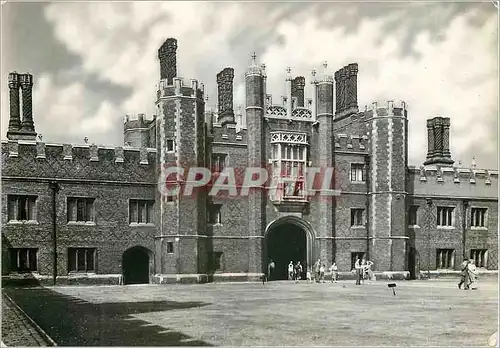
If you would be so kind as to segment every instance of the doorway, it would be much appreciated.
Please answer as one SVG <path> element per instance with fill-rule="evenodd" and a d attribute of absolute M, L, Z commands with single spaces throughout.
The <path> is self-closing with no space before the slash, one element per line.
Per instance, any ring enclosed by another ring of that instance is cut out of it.
<path fill-rule="evenodd" d="M 270 280 L 288 280 L 288 264 L 292 261 L 294 265 L 299 261 L 301 263 L 303 271 L 301 278 L 304 279 L 307 268 L 307 234 L 302 227 L 292 223 L 284 223 L 272 228 L 268 233 L 266 239 L 266 246 L 268 261 L 272 260 L 275 264 L 274 270 L 270 276 Z"/>
<path fill-rule="evenodd" d="M 148 284 L 150 281 L 150 256 L 151 252 L 147 249 L 143 247 L 137 246 L 138 247 L 133 247 L 125 251 L 123 255 L 122 265 L 123 269 L 123 280 L 124 284 Z"/>

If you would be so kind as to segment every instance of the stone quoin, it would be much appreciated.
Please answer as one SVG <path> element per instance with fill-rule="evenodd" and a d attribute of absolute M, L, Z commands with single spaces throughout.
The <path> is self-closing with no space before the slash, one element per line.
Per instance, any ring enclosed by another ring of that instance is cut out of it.
<path fill-rule="evenodd" d="M 457 167 L 450 151 L 451 117 L 434 117 L 427 122 L 427 129 L 415 130 L 427 133 L 428 151 L 421 167 L 408 166 L 410 107 L 403 102 L 374 103 L 360 112 L 358 104 L 357 78 L 364 68 L 353 62 L 333 72 L 326 62 L 308 77 L 292 75 L 292 68 L 286 68 L 286 95 L 273 97 L 267 89 L 267 71 L 254 54 L 246 72 L 227 67 L 214 76 L 218 94 L 216 107 L 208 106 L 203 83 L 181 79 L 177 66 L 177 50 L 187 44 L 170 37 L 158 50 L 159 74 L 155 104 L 156 115 L 125 116 L 123 146 L 99 146 L 86 139 L 84 144 L 49 144 L 35 130 L 36 121 L 44 117 L 32 109 L 32 88 L 37 76 L 14 72 L 9 75 L 10 118 L 6 141 L 2 141 L 2 272 L 4 283 L 17 281 L 54 282 L 54 273 L 59 284 L 101 283 L 110 284 L 197 282 L 224 280 L 260 280 L 271 259 L 277 265 L 272 279 L 284 279 L 288 262 L 299 261 L 308 269 L 319 257 L 328 267 L 335 260 L 341 276 L 349 277 L 357 256 L 374 261 L 373 270 L 381 276 L 415 278 L 457 272 L 464 257 L 474 259 L 481 270 L 496 272 L 498 261 L 498 170 Z M 235 107 L 233 96 L 234 76 L 245 78 L 245 105 Z M 182 174 L 166 179 L 165 168 L 178 168 Z M 327 199 L 316 190 L 327 192 Z M 238 194 L 226 194 L 235 188 Z"/>

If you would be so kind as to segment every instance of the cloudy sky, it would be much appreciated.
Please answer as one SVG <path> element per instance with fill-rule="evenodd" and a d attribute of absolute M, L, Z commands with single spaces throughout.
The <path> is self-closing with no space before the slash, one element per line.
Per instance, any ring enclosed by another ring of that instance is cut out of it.
<path fill-rule="evenodd" d="M 420 165 L 426 156 L 426 119 L 436 116 L 451 117 L 451 149 L 453 158 L 468 167 L 474 155 L 480 167 L 498 168 L 498 89 L 497 47 L 498 41 L 497 8 L 491 3 L 312 3 L 246 3 L 146 2 L 108 3 L 104 2 L 52 3 L 7 3 L 2 6 L 2 139 L 5 139 L 8 122 L 8 95 L 7 78 L 9 71 L 28 72 L 34 74 L 34 119 L 37 132 L 43 134 L 44 141 L 82 143 L 85 136 L 97 144 L 122 144 L 123 116 L 129 114 L 146 113 L 150 118 L 154 108 L 155 85 L 159 76 L 157 49 L 168 36 L 178 38 L 178 75 L 188 80 L 194 78 L 205 84 L 210 104 L 215 103 L 216 74 L 226 66 L 235 68 L 235 106 L 244 102 L 243 78 L 252 52 L 256 52 L 259 62 L 268 66 L 268 90 L 278 101 L 283 93 L 286 66 L 290 66 L 294 75 L 302 75 L 309 79 L 311 70 L 327 62 L 331 73 L 348 63 L 359 62 L 358 95 L 360 109 L 374 101 L 405 100 L 409 106 L 410 132 L 410 164 Z"/>

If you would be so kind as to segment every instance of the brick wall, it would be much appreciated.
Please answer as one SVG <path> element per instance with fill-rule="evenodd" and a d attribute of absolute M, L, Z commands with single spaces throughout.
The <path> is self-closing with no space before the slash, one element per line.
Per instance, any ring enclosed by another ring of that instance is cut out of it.
<path fill-rule="evenodd" d="M 142 246 L 154 252 L 154 238 L 156 229 L 154 225 L 146 225 L 141 227 L 129 224 L 129 198 L 150 200 L 154 199 L 154 185 L 148 185 L 102 184 L 98 185 L 82 182 L 60 183 L 60 190 L 56 199 L 58 259 L 58 275 L 68 275 L 68 247 L 86 247 L 97 248 L 97 267 L 96 272 L 100 274 L 121 274 L 122 255 L 126 250 L 134 246 Z M 2 205 L 2 231 L 4 245 L 16 248 L 39 247 L 38 262 L 39 274 L 52 274 L 52 192 L 47 182 L 39 181 L 4 180 L 2 182 L 2 199 L 5 203 L 9 194 L 24 194 L 37 195 L 36 214 L 37 220 L 36 224 L 26 223 L 12 223 L 8 221 L 7 204 Z M 67 197 L 84 197 L 95 198 L 94 208 L 95 214 L 94 225 L 68 223 L 67 216 Z M 9 261 L 7 253 L 2 253 L 2 259 L 7 265 Z M 8 270 L 4 268 L 2 273 L 6 274 Z"/>

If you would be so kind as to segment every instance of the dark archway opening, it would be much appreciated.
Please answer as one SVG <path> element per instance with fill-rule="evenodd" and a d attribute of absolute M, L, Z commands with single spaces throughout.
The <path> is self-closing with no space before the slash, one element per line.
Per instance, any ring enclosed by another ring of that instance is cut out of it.
<path fill-rule="evenodd" d="M 266 239 L 267 253 L 268 259 L 274 261 L 275 267 L 270 276 L 269 280 L 284 280 L 288 279 L 288 266 L 291 260 L 293 261 L 294 266 L 299 260 L 302 266 L 302 271 L 301 278 L 304 279 L 307 268 L 307 236 L 305 231 L 301 227 L 288 223 L 272 228 L 269 232 Z"/>
<path fill-rule="evenodd" d="M 145 284 L 149 283 L 150 279 L 150 259 L 149 252 L 146 248 L 140 247 L 134 247 L 124 252 L 123 257 L 122 263 L 123 267 L 123 280 L 124 284 Z"/>

